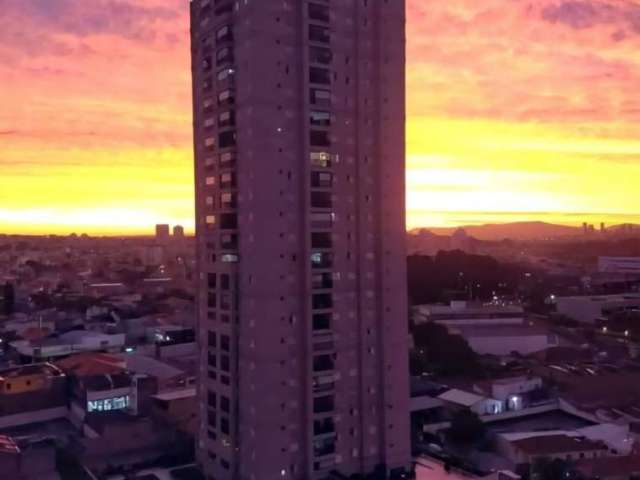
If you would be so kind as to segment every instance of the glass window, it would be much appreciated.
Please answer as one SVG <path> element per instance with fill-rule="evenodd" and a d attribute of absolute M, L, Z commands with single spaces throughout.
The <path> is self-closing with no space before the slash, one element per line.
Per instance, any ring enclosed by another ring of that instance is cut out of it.
<path fill-rule="evenodd" d="M 237 234 L 223 234 L 220 238 L 220 246 L 224 249 L 236 249 L 238 246 L 238 238 Z"/>
<path fill-rule="evenodd" d="M 232 229 L 237 229 L 237 215 L 235 214 L 222 214 L 220 220 L 220 227 L 225 230 Z"/>
<path fill-rule="evenodd" d="M 231 110 L 227 111 L 225 111 L 220 113 L 218 117 L 218 122 L 221 127 L 231 126 L 235 125 L 235 112 Z"/>
<path fill-rule="evenodd" d="M 322 47 L 311 46 L 309 50 L 309 61 L 312 63 L 317 63 L 327 65 L 331 63 L 332 59 L 332 53 L 330 49 Z"/>
<path fill-rule="evenodd" d="M 331 74 L 330 70 L 324 68 L 316 67 L 309 67 L 309 79 L 310 83 L 321 84 L 327 85 L 331 84 Z"/>
<path fill-rule="evenodd" d="M 316 25 L 309 25 L 309 40 L 320 43 L 330 43 L 330 31 L 327 27 Z"/>
<path fill-rule="evenodd" d="M 325 191 L 311 191 L 311 208 L 321 208 L 323 209 L 328 208 L 332 208 L 333 205 L 331 192 Z"/>
<path fill-rule="evenodd" d="M 219 71 L 217 75 L 218 82 L 219 81 L 224 81 L 233 78 L 234 74 L 235 74 L 235 70 L 231 68 L 226 68 L 224 69 Z"/>
<path fill-rule="evenodd" d="M 311 152 L 310 157 L 311 165 L 319 167 L 330 167 L 332 162 L 331 161 L 331 155 L 327 152 Z"/>
<path fill-rule="evenodd" d="M 331 113 L 324 111 L 313 111 L 313 109 L 310 113 L 310 121 L 311 125 L 325 127 L 329 127 L 331 124 Z"/>
<path fill-rule="evenodd" d="M 311 104 L 318 106 L 331 106 L 331 93 L 329 90 L 313 88 L 310 91 L 310 100 Z"/>
<path fill-rule="evenodd" d="M 332 173 L 328 172 L 311 172 L 311 183 L 312 187 L 319 188 L 328 188 L 332 186 L 333 182 L 333 177 Z"/>
<path fill-rule="evenodd" d="M 226 166 L 233 165 L 235 162 L 235 154 L 232 152 L 225 152 L 220 155 L 220 162 L 221 166 Z"/>
<path fill-rule="evenodd" d="M 310 143 L 312 147 L 327 147 L 331 145 L 331 141 L 330 136 L 328 131 L 316 130 L 310 130 Z"/>
<path fill-rule="evenodd" d="M 227 89 L 228 90 L 224 90 L 218 94 L 218 104 L 221 105 L 228 105 L 233 104 L 235 100 L 233 94 L 231 90 Z"/>
<path fill-rule="evenodd" d="M 218 42 L 229 41 L 233 39 L 232 31 L 230 26 L 229 25 L 225 25 L 217 30 L 216 34 L 216 38 Z"/>
<path fill-rule="evenodd" d="M 330 233 L 326 232 L 313 232 L 311 235 L 311 242 L 312 248 L 317 249 L 327 249 L 332 247 L 332 237 Z"/>
<path fill-rule="evenodd" d="M 232 62 L 233 60 L 233 52 L 231 48 L 225 47 L 217 51 L 216 56 L 216 61 L 218 66 L 228 62 Z"/>
<path fill-rule="evenodd" d="M 220 195 L 220 204 L 222 208 L 231 209 L 236 208 L 236 195 L 233 193 L 227 192 L 225 192 Z"/>
<path fill-rule="evenodd" d="M 310 214 L 311 226 L 313 228 L 331 228 L 333 224 L 335 215 L 334 213 L 322 213 L 314 212 Z"/>
<path fill-rule="evenodd" d="M 219 148 L 227 148 L 232 147 L 236 145 L 236 133 L 233 131 L 224 131 L 219 134 Z"/>
<path fill-rule="evenodd" d="M 231 188 L 235 187 L 236 183 L 236 178 L 234 173 L 232 172 L 225 172 L 220 175 L 220 183 L 221 187 L 226 188 Z"/>
<path fill-rule="evenodd" d="M 323 22 L 329 22 L 330 20 L 329 7 L 326 5 L 315 3 L 309 3 L 308 13 L 310 19 Z"/>

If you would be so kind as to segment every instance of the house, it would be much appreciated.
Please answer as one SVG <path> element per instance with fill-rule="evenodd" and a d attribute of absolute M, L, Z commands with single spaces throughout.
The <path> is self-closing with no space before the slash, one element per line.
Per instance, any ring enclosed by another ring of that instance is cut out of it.
<path fill-rule="evenodd" d="M 162 420 L 176 429 L 195 436 L 199 425 L 197 415 L 197 400 L 195 387 L 192 387 L 183 389 L 159 393 L 152 396 L 152 408 L 153 416 Z"/>
<path fill-rule="evenodd" d="M 571 435 L 561 432 L 539 432 L 523 434 L 501 434 L 497 436 L 497 450 L 515 466 L 530 465 L 538 459 L 542 458 L 557 459 L 568 461 L 573 461 L 586 458 L 596 458 L 609 455 L 609 449 L 604 442 L 597 440 L 592 440 L 585 437 Z"/>
<path fill-rule="evenodd" d="M 118 352 L 122 350 L 125 344 L 125 334 L 109 334 L 85 330 L 72 330 L 61 334 L 55 334 L 43 339 L 34 341 L 25 340 L 15 341 L 10 344 L 17 352 L 25 362 L 49 360 L 66 356 L 76 353 L 91 351 L 95 352 L 104 351 Z"/>
<path fill-rule="evenodd" d="M 502 413 L 503 409 L 503 404 L 501 401 L 486 397 L 470 392 L 458 389 L 450 389 L 436 397 L 454 410 L 468 409 L 474 412 L 480 416 L 487 415 L 493 415 Z"/>
<path fill-rule="evenodd" d="M 494 399 L 503 402 L 503 411 L 517 411 L 527 407 L 536 402 L 535 392 L 540 392 L 543 387 L 543 382 L 540 377 L 530 376 L 519 376 L 515 377 L 505 378 L 495 380 L 477 383 L 474 387 L 474 392 L 482 395 L 489 396 Z"/>
<path fill-rule="evenodd" d="M 32 424 L 66 417 L 67 411 L 67 379 L 63 372 L 52 364 L 43 363 L 10 368 L 0 371 L 0 428 L 6 428 Z"/>
<path fill-rule="evenodd" d="M 112 355 L 92 352 L 75 355 L 64 359 L 57 362 L 57 366 L 64 371 L 69 379 L 70 389 L 70 396 L 69 400 L 72 420 L 78 425 L 87 421 L 88 416 L 101 415 L 107 412 L 122 410 L 137 414 L 148 410 L 149 397 L 156 392 L 157 388 L 155 381 L 147 376 L 134 374 L 126 369 L 125 362 L 119 357 Z"/>
<path fill-rule="evenodd" d="M 60 476 L 56 470 L 55 447 L 54 443 L 48 440 L 24 438 L 18 439 L 7 436 L 0 435 L 0 480 L 61 480 Z"/>

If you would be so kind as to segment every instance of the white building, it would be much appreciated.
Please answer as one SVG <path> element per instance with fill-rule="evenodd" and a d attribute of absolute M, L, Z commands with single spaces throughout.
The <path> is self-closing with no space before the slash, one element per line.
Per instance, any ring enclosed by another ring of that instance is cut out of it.
<path fill-rule="evenodd" d="M 598 272 L 608 273 L 640 274 L 640 257 L 616 257 L 604 256 L 598 258 Z"/>
<path fill-rule="evenodd" d="M 520 325 L 500 325 L 486 326 L 464 326 L 450 329 L 451 333 L 463 336 L 473 350 L 477 353 L 483 355 L 489 355 L 506 356 L 516 352 L 522 355 L 527 355 L 560 345 L 558 336 L 545 328 Z"/>
<path fill-rule="evenodd" d="M 522 307 L 518 306 L 508 305 L 484 304 L 475 302 L 457 301 L 453 301 L 448 305 L 442 305 L 438 304 L 428 305 L 422 305 L 414 307 L 413 319 L 416 324 L 430 322 L 430 321 L 447 326 L 504 325 L 520 325 L 524 323 L 524 311 Z"/>
<path fill-rule="evenodd" d="M 629 294 L 583 296 L 555 297 L 556 312 L 577 321 L 587 323 L 594 323 L 598 320 L 608 315 L 619 311 L 640 309 L 640 294 L 636 293 L 627 293 Z"/>
<path fill-rule="evenodd" d="M 34 341 L 21 340 L 12 342 L 10 345 L 22 356 L 39 361 L 67 356 L 75 353 L 104 351 L 113 352 L 121 352 L 125 344 L 125 334 L 108 334 L 85 330 L 73 330 L 54 337 L 47 338 L 42 340 Z"/>
<path fill-rule="evenodd" d="M 506 411 L 516 411 L 521 410 L 526 407 L 524 398 L 526 394 L 539 389 L 543 387 L 543 381 L 540 377 L 528 376 L 519 376 L 517 377 L 503 378 L 477 384 L 474 387 L 474 392 L 487 395 L 494 399 L 502 402 Z"/>
<path fill-rule="evenodd" d="M 437 397 L 438 399 L 451 406 L 463 409 L 468 409 L 480 416 L 501 414 L 504 410 L 503 402 L 474 393 L 458 389 L 450 389 Z"/>

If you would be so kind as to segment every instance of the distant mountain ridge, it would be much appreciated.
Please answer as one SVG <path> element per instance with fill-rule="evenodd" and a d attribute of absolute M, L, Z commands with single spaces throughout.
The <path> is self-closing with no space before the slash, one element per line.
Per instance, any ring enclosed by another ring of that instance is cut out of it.
<path fill-rule="evenodd" d="M 574 236 L 582 233 L 582 227 L 578 227 L 554 224 L 538 221 L 530 222 L 517 222 L 498 224 L 469 225 L 457 227 L 435 228 L 416 229 L 411 232 L 416 233 L 420 230 L 425 230 L 437 235 L 451 235 L 458 230 L 462 229 L 470 236 L 480 240 L 496 240 L 509 239 L 522 240 L 537 239 L 547 237 Z"/>
<path fill-rule="evenodd" d="M 583 226 L 574 226 L 562 225 L 539 221 L 524 221 L 499 224 L 466 225 L 458 227 L 440 227 L 413 229 L 410 233 L 415 234 L 419 232 L 429 232 L 434 235 L 443 236 L 450 236 L 459 230 L 464 230 L 467 235 L 476 239 L 494 241 L 506 239 L 523 240 L 530 240 L 553 237 L 579 236 L 583 234 Z M 640 232 L 640 224 L 622 224 L 608 226 L 605 230 L 609 233 L 614 233 L 619 232 L 626 228 L 632 228 L 636 233 Z M 599 226 L 596 226 L 596 232 L 599 232 Z"/>

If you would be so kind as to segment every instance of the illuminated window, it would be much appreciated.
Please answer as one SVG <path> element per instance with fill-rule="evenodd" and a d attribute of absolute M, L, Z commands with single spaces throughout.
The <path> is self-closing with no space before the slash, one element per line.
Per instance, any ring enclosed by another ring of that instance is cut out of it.
<path fill-rule="evenodd" d="M 129 407 L 130 403 L 130 397 L 127 395 L 104 399 L 91 400 L 87 402 L 87 410 L 89 413 L 93 412 L 97 412 L 119 410 L 125 409 Z"/>

